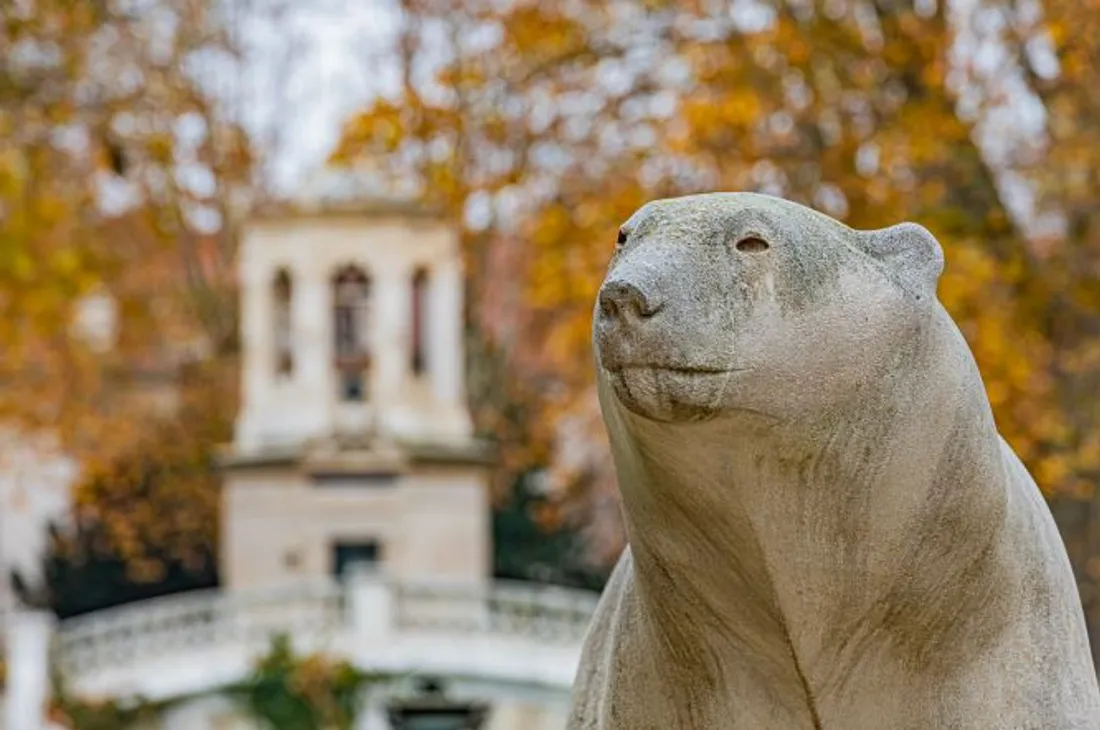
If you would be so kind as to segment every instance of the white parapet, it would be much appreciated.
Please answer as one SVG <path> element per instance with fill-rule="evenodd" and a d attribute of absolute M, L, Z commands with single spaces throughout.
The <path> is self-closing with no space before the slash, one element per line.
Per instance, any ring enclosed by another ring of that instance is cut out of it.
<path fill-rule="evenodd" d="M 515 690 L 562 698 L 567 695 L 579 660 L 581 643 L 597 599 L 592 593 L 509 583 L 399 582 L 368 568 L 350 570 L 344 583 L 308 581 L 261 589 L 204 592 L 165 597 L 60 622 L 54 641 L 53 656 L 72 693 L 100 697 L 142 696 L 151 701 L 216 690 L 244 679 L 277 633 L 288 635 L 297 652 L 319 652 L 349 660 L 362 669 L 399 675 L 418 674 L 465 678 Z M 39 632 L 38 647 L 49 646 L 48 624 Z"/>

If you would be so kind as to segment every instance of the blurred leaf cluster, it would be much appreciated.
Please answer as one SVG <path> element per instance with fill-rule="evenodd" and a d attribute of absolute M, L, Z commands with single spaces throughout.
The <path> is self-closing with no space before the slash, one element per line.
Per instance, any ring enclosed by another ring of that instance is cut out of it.
<path fill-rule="evenodd" d="M 163 712 L 177 701 L 153 702 L 140 697 L 128 698 L 99 698 L 79 697 L 70 692 L 64 677 L 55 672 L 52 678 L 52 688 L 48 717 L 51 723 L 74 730 L 121 730 L 129 728 L 148 727 L 158 722 Z"/>
<path fill-rule="evenodd" d="M 140 727 L 156 721 L 160 716 L 161 709 L 153 704 L 143 704 L 132 705 L 109 699 L 100 701 L 83 701 L 69 699 L 55 702 L 50 712 L 50 722 L 74 730 L 121 730 L 127 728 Z"/>
<path fill-rule="evenodd" d="M 115 449 L 107 449 L 86 460 L 75 506 L 80 523 L 100 526 L 99 540 L 87 546 L 102 556 L 115 555 L 128 567 L 131 579 L 147 582 L 162 580 L 167 562 L 198 572 L 208 565 L 217 553 L 220 477 L 215 463 L 216 447 L 232 439 L 232 414 L 223 406 L 232 400 L 232 384 L 228 378 L 217 387 L 217 375 L 201 371 L 193 376 L 203 387 L 184 388 L 173 413 L 144 419 L 134 425 L 136 430 Z"/>
<path fill-rule="evenodd" d="M 192 373 L 171 413 L 145 414 L 139 419 L 119 417 L 112 427 L 130 431 L 85 460 L 82 477 L 77 486 L 72 520 L 65 527 L 51 526 L 39 582 L 15 571 L 12 577 L 17 594 L 26 604 L 49 608 L 62 619 L 132 601 L 216 585 L 220 483 L 215 461 L 217 447 L 229 440 L 231 432 L 230 386 L 221 370 L 213 374 L 200 369 Z"/>
<path fill-rule="evenodd" d="M 384 675 L 363 672 L 344 661 L 330 659 L 318 654 L 302 655 L 295 653 L 289 637 L 279 635 L 272 637 L 268 651 L 256 661 L 253 672 L 244 682 L 215 690 L 213 694 L 226 696 L 240 703 L 250 717 L 275 730 L 351 730 L 368 688 L 387 679 Z M 153 702 L 138 698 L 125 699 L 76 697 L 69 692 L 63 678 L 55 676 L 50 712 L 50 721 L 75 730 L 123 730 L 127 728 L 158 727 L 166 710 L 202 695 L 185 695 L 160 702 Z"/>
<path fill-rule="evenodd" d="M 360 671 L 346 662 L 331 660 L 319 655 L 299 656 L 294 653 L 289 637 L 279 635 L 273 639 L 268 653 L 259 660 L 251 677 L 242 685 L 232 689 L 230 693 L 242 699 L 252 715 L 262 720 L 273 730 L 348 730 L 352 728 L 366 689 L 370 684 L 381 681 L 382 677 Z"/>
<path fill-rule="evenodd" d="M 211 81 L 232 76 L 240 48 L 235 18 L 216 2 L 19 0 L 0 4 L 0 394 L 0 419 L 58 436 L 63 449 L 83 467 L 83 482 L 76 491 L 82 536 L 95 533 L 94 560 L 122 559 L 132 579 L 157 581 L 167 560 L 194 568 L 215 548 L 217 490 L 209 459 L 214 439 L 225 440 L 235 401 L 236 299 L 233 269 L 239 211 L 260 193 L 257 148 Z"/>
<path fill-rule="evenodd" d="M 153 377 L 172 377 L 176 364 L 206 354 L 230 353 L 235 345 L 235 300 L 232 284 L 234 202 L 249 189 L 255 163 L 248 137 L 202 85 L 203 65 L 232 52 L 231 37 L 211 2 L 73 2 L 69 0 L 21 0 L 0 6 L 0 273 L 0 414 L 60 433 L 69 452 L 82 456 L 128 436 L 115 426 L 148 411 L 147 385 Z M 90 328 L 79 320 L 80 305 L 108 293 L 117 314 L 117 326 Z"/>
<path fill-rule="evenodd" d="M 610 571 L 608 566 L 592 563 L 588 544 L 583 535 L 566 524 L 551 495 L 540 493 L 536 474 L 526 472 L 517 480 L 510 499 L 499 506 L 493 517 L 494 577 L 560 585 L 600 591 Z"/>

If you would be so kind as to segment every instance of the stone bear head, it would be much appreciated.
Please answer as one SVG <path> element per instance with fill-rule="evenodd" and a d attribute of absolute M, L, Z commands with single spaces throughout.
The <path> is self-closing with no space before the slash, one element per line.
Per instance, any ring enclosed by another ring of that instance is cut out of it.
<path fill-rule="evenodd" d="M 783 419 L 809 416 L 844 401 L 859 389 L 892 376 L 901 361 L 920 367 L 922 333 L 942 310 L 935 295 L 944 255 L 937 240 L 925 229 L 910 222 L 875 231 L 857 231 L 812 209 L 774 197 L 748 193 L 713 193 L 648 202 L 621 227 L 617 246 L 594 310 L 594 343 L 599 375 L 626 410 L 650 420 L 668 422 L 701 421 L 748 411 Z"/>

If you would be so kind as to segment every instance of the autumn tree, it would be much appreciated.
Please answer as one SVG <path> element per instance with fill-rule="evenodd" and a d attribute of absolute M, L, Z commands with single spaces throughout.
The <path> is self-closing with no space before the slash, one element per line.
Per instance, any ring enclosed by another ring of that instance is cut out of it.
<path fill-rule="evenodd" d="M 85 473 L 76 495 L 83 526 L 94 515 L 99 552 L 128 562 L 131 577 L 152 577 L 162 572 L 148 561 L 155 548 L 179 563 L 193 565 L 196 552 L 213 550 L 215 483 L 170 471 L 181 463 L 200 460 L 226 432 L 206 425 L 226 422 L 235 408 L 236 297 L 233 273 L 237 228 L 242 212 L 266 192 L 262 157 L 244 125 L 231 82 L 242 80 L 241 24 L 252 6 L 278 13 L 282 0 L 82 2 L 35 0 L 0 6 L 0 306 L 0 415 L 10 427 L 56 434 L 62 450 L 76 459 Z M 199 402 L 208 410 L 197 412 L 190 404 Z"/>
<path fill-rule="evenodd" d="M 1005 51 L 994 74 L 995 90 L 1003 92 L 984 100 L 989 107 L 1005 106 L 1004 97 L 1015 87 L 1024 87 L 1015 100 L 1017 108 L 1036 103 L 1044 112 L 1039 130 L 1013 149 L 1012 164 L 1035 198 L 1032 226 L 1033 266 L 1028 270 L 1029 301 L 1035 319 L 1048 337 L 1054 402 L 1065 420 L 1065 435 L 1051 462 L 1057 478 L 1073 487 L 1058 494 L 1052 504 L 1078 577 L 1096 661 L 1100 664 L 1100 522 L 1100 494 L 1095 487 L 1100 476 L 1100 345 L 1100 214 L 1097 203 L 1100 186 L 1100 30 L 1100 14 L 1095 4 L 1048 0 L 1040 4 L 1018 3 L 982 7 L 989 19 L 986 25 Z"/>
<path fill-rule="evenodd" d="M 123 4 L 47 2 L 9 4 L 3 8 L 6 52 L 0 78 L 5 93 L 0 108 L 0 124 L 12 131 L 3 138 L 0 194 L 4 199 L 3 248 L 5 379 L 14 385 L 5 390 L 4 406 L 34 423 L 65 428 L 92 404 L 101 368 L 82 340 L 69 335 L 76 302 L 84 295 L 105 287 L 117 301 L 123 326 L 111 355 L 124 359 L 206 338 L 216 349 L 230 343 L 234 329 L 230 296 L 217 291 L 226 281 L 233 250 L 226 226 L 214 224 L 229 219 L 227 205 L 249 173 L 249 147 L 241 129 L 222 117 L 188 70 L 191 59 L 214 51 L 222 41 L 210 11 L 200 3 L 170 4 L 145 3 L 141 10 Z M 35 399 L 20 397 L 16 385 L 43 385 Z M 171 34 L 159 33 L 161 26 L 174 28 Z"/>

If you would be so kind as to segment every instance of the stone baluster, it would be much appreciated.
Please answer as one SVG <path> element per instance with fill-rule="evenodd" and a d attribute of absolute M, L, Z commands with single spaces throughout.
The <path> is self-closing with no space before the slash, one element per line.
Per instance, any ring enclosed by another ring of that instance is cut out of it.
<path fill-rule="evenodd" d="M 18 610 L 9 617 L 6 644 L 7 693 L 4 730 L 41 730 L 47 726 L 46 715 L 50 692 L 50 646 L 54 620 L 53 615 L 45 611 Z"/>

